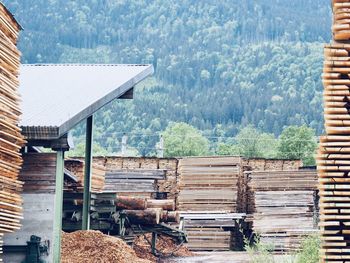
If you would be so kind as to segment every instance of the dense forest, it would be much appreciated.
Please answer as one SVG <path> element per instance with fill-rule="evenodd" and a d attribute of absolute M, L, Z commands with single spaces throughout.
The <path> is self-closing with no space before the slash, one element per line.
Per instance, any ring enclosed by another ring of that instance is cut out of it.
<path fill-rule="evenodd" d="M 221 142 L 237 135 L 242 128 L 251 125 L 263 132 L 279 136 L 285 126 L 306 124 L 319 134 L 323 133 L 321 72 L 323 59 L 322 45 L 330 40 L 331 11 L 329 0 L 224 0 L 218 1 L 200 0 L 165 1 L 159 0 L 3 0 L 24 28 L 19 45 L 23 55 L 23 63 L 149 63 L 154 65 L 155 75 L 137 87 L 134 101 L 117 101 L 106 107 L 96 115 L 96 140 L 110 152 L 119 152 L 121 136 L 127 132 L 130 144 L 141 154 L 149 154 L 154 150 L 160 134 L 164 131 L 170 122 L 185 122 L 199 129 L 212 143 Z M 84 130 L 82 125 L 75 130 L 75 134 L 79 139 Z"/>

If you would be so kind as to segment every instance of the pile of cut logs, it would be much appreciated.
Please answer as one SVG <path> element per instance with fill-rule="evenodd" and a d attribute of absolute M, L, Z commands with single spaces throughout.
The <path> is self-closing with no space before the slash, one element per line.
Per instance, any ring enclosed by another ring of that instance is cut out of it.
<path fill-rule="evenodd" d="M 317 160 L 319 179 L 320 209 L 320 224 L 322 245 L 321 254 L 321 262 L 348 262 L 350 259 L 350 241 L 349 237 L 350 231 L 350 180 L 349 176 L 350 168 L 350 78 L 350 0 L 333 0 L 333 11 L 334 15 L 333 34 L 333 43 L 325 46 L 325 54 L 324 71 L 322 76 L 324 87 L 324 103 L 325 125 L 326 135 L 321 137 Z"/>
<path fill-rule="evenodd" d="M 84 161 L 79 160 L 75 159 L 69 159 L 65 160 L 65 168 L 73 174 L 78 180 L 78 182 L 74 185 L 71 184 L 69 188 L 71 190 L 78 191 L 82 191 L 84 187 Z M 100 192 L 104 189 L 105 185 L 105 178 L 106 170 L 104 166 L 93 163 L 92 165 L 91 178 L 91 190 L 94 192 Z"/>
<path fill-rule="evenodd" d="M 179 212 L 175 211 L 175 201 L 163 199 L 165 200 L 148 199 L 137 197 L 121 196 L 117 196 L 115 200 L 115 205 L 117 210 L 121 210 L 121 213 L 125 215 L 128 219 L 131 224 L 136 224 L 153 225 L 158 224 L 162 222 L 174 222 L 179 223 L 180 217 Z"/>
<path fill-rule="evenodd" d="M 17 179 L 22 162 L 21 154 L 19 152 L 25 142 L 18 127 L 19 119 L 21 112 L 19 105 L 20 98 L 17 91 L 19 83 L 18 78 L 20 62 L 20 53 L 17 48 L 16 45 L 20 28 L 18 24 L 4 6 L 0 2 L 0 61 L 0 121 L 0 213 L 0 246 L 1 244 L 1 238 L 3 233 L 12 232 L 20 227 L 20 220 L 22 216 L 22 200 L 20 194 L 22 187 L 22 183 Z"/>
<path fill-rule="evenodd" d="M 315 171 L 303 170 L 297 171 L 264 171 L 246 172 L 248 175 L 248 213 L 253 213 L 253 231 L 260 236 L 260 240 L 264 243 L 273 245 L 276 252 L 288 252 L 297 250 L 300 246 L 302 239 L 316 231 L 315 223 L 317 219 L 317 201 L 316 197 L 317 181 L 317 174 Z"/>

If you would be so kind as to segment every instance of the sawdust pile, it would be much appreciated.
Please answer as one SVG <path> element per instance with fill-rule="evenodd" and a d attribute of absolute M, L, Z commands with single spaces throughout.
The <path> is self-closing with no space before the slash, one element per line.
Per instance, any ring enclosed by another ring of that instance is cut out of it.
<path fill-rule="evenodd" d="M 139 258 L 131 247 L 128 246 L 125 242 L 118 238 L 105 235 L 99 231 L 77 231 L 72 233 L 63 233 L 62 238 L 61 263 L 66 263 L 132 263 L 150 263 L 150 261 Z"/>
<path fill-rule="evenodd" d="M 159 253 L 160 251 L 160 257 L 186 257 L 195 255 L 184 245 L 179 245 L 170 237 L 162 235 L 158 235 L 156 244 L 156 248 Z M 150 243 L 152 238 L 152 234 L 148 233 L 149 234 L 138 236 L 135 240 L 133 244 L 133 248 L 138 256 L 149 260 L 153 262 L 157 262 L 157 258 L 152 254 L 151 249 Z"/>

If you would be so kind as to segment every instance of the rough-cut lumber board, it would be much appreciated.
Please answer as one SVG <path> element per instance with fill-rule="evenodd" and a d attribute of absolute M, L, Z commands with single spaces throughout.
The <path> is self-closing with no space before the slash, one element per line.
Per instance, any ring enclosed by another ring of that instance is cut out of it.
<path fill-rule="evenodd" d="M 266 243 L 270 243 L 274 245 L 274 250 L 280 252 L 285 252 L 296 251 L 299 247 L 303 237 L 316 231 L 314 224 L 314 217 L 317 213 L 315 205 L 315 195 L 317 187 L 317 175 L 316 171 L 304 170 L 296 171 L 249 171 L 245 173 L 248 175 L 248 213 L 252 213 L 253 231 L 260 235 L 261 242 Z"/>
<path fill-rule="evenodd" d="M 4 6 L 0 2 L 0 97 L 0 240 L 2 240 L 3 233 L 9 233 L 21 228 L 20 220 L 22 219 L 22 199 L 20 195 L 24 184 L 18 180 L 18 176 L 22 163 L 22 159 L 20 149 L 24 146 L 25 141 L 18 126 L 21 111 L 19 106 L 20 98 L 17 91 L 19 82 L 18 78 L 20 62 L 20 53 L 16 46 L 18 36 L 20 28 L 18 24 Z M 3 241 L 0 242 L 0 254 L 2 251 L 1 246 Z"/>

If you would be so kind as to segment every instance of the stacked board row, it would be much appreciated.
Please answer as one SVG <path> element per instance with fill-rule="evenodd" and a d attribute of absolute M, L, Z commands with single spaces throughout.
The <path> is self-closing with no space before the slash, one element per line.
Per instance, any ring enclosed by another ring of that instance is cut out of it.
<path fill-rule="evenodd" d="M 322 77 L 324 86 L 324 103 L 325 125 L 326 135 L 320 138 L 320 143 L 317 158 L 317 164 L 319 179 L 320 213 L 320 225 L 322 243 L 321 254 L 321 262 L 350 262 L 350 181 L 349 177 L 350 167 L 350 65 L 350 0 L 332 0 L 334 18 L 332 30 L 334 42 L 330 45 L 326 45 L 324 50 L 325 56 L 324 68 Z"/>
<path fill-rule="evenodd" d="M 252 228 L 254 233 L 258 234 L 262 243 L 273 246 L 273 250 L 277 252 L 292 252 L 298 250 L 303 239 L 316 231 L 317 209 L 317 200 L 316 196 L 317 184 L 317 175 L 316 171 L 300 170 L 298 171 L 266 171 L 246 172 L 248 175 L 248 212 L 252 214 Z"/>
<path fill-rule="evenodd" d="M 245 218 L 245 214 L 218 212 L 211 213 L 205 212 L 185 213 L 187 212 L 179 214 L 184 220 L 184 225 L 188 238 L 188 244 L 185 246 L 194 251 L 225 251 L 242 246 L 243 235 L 239 240 L 232 240 L 239 236 L 231 232 L 237 231 Z"/>
<path fill-rule="evenodd" d="M 178 168 L 179 176 L 178 186 L 180 191 L 178 197 L 178 208 L 185 220 L 185 228 L 189 241 L 189 248 L 193 250 L 209 250 L 213 251 L 228 250 L 232 249 L 232 233 L 238 226 L 236 220 L 232 217 L 232 213 L 235 213 L 244 209 L 243 200 L 244 192 L 243 172 L 240 157 L 201 157 L 199 158 L 185 158 L 180 160 Z"/>
<path fill-rule="evenodd" d="M 84 186 L 84 174 L 85 166 L 84 161 L 79 160 L 75 159 L 67 159 L 69 160 L 65 160 L 65 168 L 69 171 L 74 174 L 78 181 L 76 185 L 72 185 L 71 184 L 70 189 L 74 189 L 76 191 L 82 191 Z M 93 163 L 92 165 L 91 176 L 91 190 L 94 192 L 100 192 L 104 189 L 105 183 L 105 178 L 106 170 L 104 166 Z"/>
<path fill-rule="evenodd" d="M 22 200 L 20 194 L 22 187 L 22 183 L 18 180 L 18 176 L 22 163 L 20 151 L 25 142 L 18 127 L 19 120 L 21 113 L 19 105 L 20 97 L 17 91 L 19 84 L 18 78 L 20 63 L 20 53 L 17 48 L 16 45 L 20 28 L 18 24 L 4 6 L 0 3 L 0 90 L 0 234 L 5 233 L 12 232 L 20 228 L 20 220 L 22 216 Z"/>
<path fill-rule="evenodd" d="M 213 211 L 236 212 L 241 210 L 242 208 L 237 206 L 237 204 L 242 204 L 243 194 L 239 191 L 244 188 L 243 186 L 243 175 L 241 167 L 241 161 L 240 157 L 205 157 L 201 158 L 185 158 L 180 160 L 178 169 L 179 175 L 179 186 L 180 192 L 178 198 L 178 209 L 181 211 Z"/>
<path fill-rule="evenodd" d="M 334 16 L 332 30 L 333 32 L 333 36 L 335 41 L 346 41 L 350 40 L 350 2 L 347 0 L 333 0 L 333 10 Z"/>
<path fill-rule="evenodd" d="M 165 176 L 165 170 L 161 170 L 157 169 L 153 170 L 147 169 L 135 169 L 131 169 L 111 170 L 107 171 L 106 176 L 105 186 L 103 192 L 113 192 L 122 193 L 123 195 L 127 195 L 137 197 L 141 197 L 150 198 L 158 191 L 157 186 L 157 180 L 164 180 Z"/>

